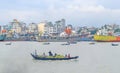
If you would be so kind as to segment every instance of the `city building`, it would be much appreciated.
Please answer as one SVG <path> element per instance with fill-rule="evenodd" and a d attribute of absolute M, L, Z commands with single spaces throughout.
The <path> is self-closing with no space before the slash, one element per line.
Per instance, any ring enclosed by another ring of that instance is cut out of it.
<path fill-rule="evenodd" d="M 26 24 L 22 22 L 20 22 L 16 19 L 13 20 L 13 21 L 9 23 L 9 31 L 10 29 L 12 33 L 22 34 L 20 33 L 25 32 L 26 28 L 25 30 Z"/>
<path fill-rule="evenodd" d="M 63 32 L 64 32 L 65 28 L 66 28 L 65 19 L 61 19 L 61 20 L 56 21 L 54 26 L 55 28 L 55 30 L 53 30 L 57 33 L 55 34 L 59 34 Z"/>
<path fill-rule="evenodd" d="M 47 24 L 47 22 L 45 20 L 44 22 L 40 22 L 38 25 L 38 32 L 41 37 L 46 31 L 45 32 L 45 27 Z"/>
<path fill-rule="evenodd" d="M 28 30 L 27 33 L 37 34 L 38 32 L 38 27 L 36 23 L 30 23 L 27 27 Z"/>

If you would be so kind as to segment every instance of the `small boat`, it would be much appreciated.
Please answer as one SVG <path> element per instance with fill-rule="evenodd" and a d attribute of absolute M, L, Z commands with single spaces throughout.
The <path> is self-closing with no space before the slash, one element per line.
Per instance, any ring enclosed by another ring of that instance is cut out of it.
<path fill-rule="evenodd" d="M 88 43 L 91 45 L 92 45 L 96 44 L 93 42 Z"/>
<path fill-rule="evenodd" d="M 31 55 L 35 60 L 67 60 L 76 59 L 80 56 L 71 57 L 69 56 L 70 57 L 66 57 L 62 55 L 50 56 L 45 56 L 37 55 L 37 53 L 33 54 L 32 52 Z"/>
<path fill-rule="evenodd" d="M 63 45 L 70 45 L 70 43 L 62 43 L 64 44 L 60 44 Z"/>
<path fill-rule="evenodd" d="M 49 42 L 45 42 L 45 43 L 42 44 L 44 45 L 49 45 L 50 43 Z"/>
<path fill-rule="evenodd" d="M 73 44 L 77 44 L 77 42 L 75 41 L 69 41 L 66 43 Z"/>
<path fill-rule="evenodd" d="M 114 43 L 110 44 L 113 46 L 118 46 L 118 44 Z"/>
<path fill-rule="evenodd" d="M 13 43 L 9 42 L 4 45 L 11 45 Z"/>

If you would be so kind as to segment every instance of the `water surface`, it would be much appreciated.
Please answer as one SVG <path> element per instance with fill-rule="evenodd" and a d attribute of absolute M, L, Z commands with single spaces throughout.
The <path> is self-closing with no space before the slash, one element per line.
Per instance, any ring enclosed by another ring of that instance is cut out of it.
<path fill-rule="evenodd" d="M 111 44 L 110 42 L 104 43 L 100 42 L 102 43 L 97 42 L 93 45 L 90 45 L 89 42 L 80 42 L 76 44 L 66 45 L 60 45 L 64 43 L 62 42 L 50 42 L 50 44 L 48 45 L 43 45 L 43 42 L 12 42 L 12 44 L 10 45 L 5 45 L 6 42 L 0 42 L 0 73 L 120 73 L 120 42 L 119 44 L 118 42 L 119 46 L 111 46 Z M 60 61 L 43 61 L 35 60 L 31 57 L 30 53 L 34 52 L 34 50 L 37 50 L 38 54 L 42 54 L 44 51 L 47 55 L 49 50 L 50 52 L 50 49 L 53 53 L 64 54 L 62 55 L 69 54 L 70 52 L 71 56 L 78 56 L 80 57 L 76 60 Z"/>

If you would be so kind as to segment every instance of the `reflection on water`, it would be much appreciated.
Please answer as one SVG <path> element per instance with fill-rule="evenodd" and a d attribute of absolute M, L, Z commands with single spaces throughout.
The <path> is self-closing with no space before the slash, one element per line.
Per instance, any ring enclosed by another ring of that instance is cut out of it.
<path fill-rule="evenodd" d="M 57 42 L 51 42 L 51 44 L 49 45 L 44 45 L 40 42 L 12 42 L 12 45 L 7 46 L 6 44 L 5 46 L 5 42 L 0 42 L 0 70 L 1 68 L 0 73 L 118 73 L 120 72 L 119 67 L 120 69 L 120 57 L 119 59 L 120 54 L 120 50 L 119 46 L 113 47 L 112 47 L 110 43 L 96 43 L 96 44 L 91 46 L 89 43 L 90 42 L 80 42 L 76 44 L 72 45 L 64 46 L 60 45 L 63 43 Z M 70 53 L 72 57 L 73 56 L 79 56 L 79 58 L 75 60 L 71 60 L 53 61 L 50 60 L 48 61 L 35 60 L 31 57 L 30 53 L 34 52 L 35 48 L 39 54 L 42 54 L 44 52 L 47 54 L 50 49 L 53 53 L 63 54 L 64 55 Z"/>

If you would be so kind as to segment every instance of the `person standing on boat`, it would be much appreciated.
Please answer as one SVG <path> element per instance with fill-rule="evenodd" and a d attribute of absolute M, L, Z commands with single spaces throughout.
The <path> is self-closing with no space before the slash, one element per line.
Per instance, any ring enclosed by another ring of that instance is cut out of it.
<path fill-rule="evenodd" d="M 65 54 L 65 58 L 67 58 L 67 54 Z"/>
<path fill-rule="evenodd" d="M 57 53 L 55 53 L 54 56 L 55 58 L 57 55 Z"/>
<path fill-rule="evenodd" d="M 68 58 L 70 58 L 70 54 L 68 54 Z"/>
<path fill-rule="evenodd" d="M 51 51 L 47 52 L 49 53 L 49 56 L 53 56 L 52 52 Z"/>
<path fill-rule="evenodd" d="M 35 56 L 37 56 L 37 50 L 35 50 Z"/>
<path fill-rule="evenodd" d="M 45 53 L 43 53 L 43 57 L 46 57 Z"/>

